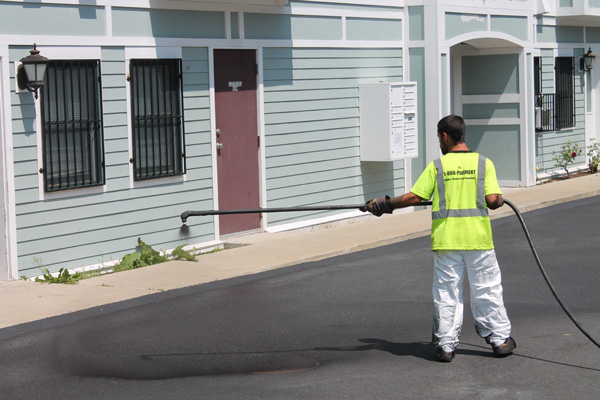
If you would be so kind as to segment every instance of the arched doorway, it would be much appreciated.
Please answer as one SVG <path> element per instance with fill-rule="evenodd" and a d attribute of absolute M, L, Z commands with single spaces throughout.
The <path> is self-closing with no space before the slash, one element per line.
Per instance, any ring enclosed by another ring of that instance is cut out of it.
<path fill-rule="evenodd" d="M 484 39 L 480 38 L 462 42 L 451 47 L 451 108 L 453 113 L 463 116 L 467 125 L 467 144 L 471 150 L 478 152 L 493 160 L 496 167 L 498 178 L 502 186 L 527 186 L 527 166 L 529 142 L 527 138 L 528 126 L 526 72 L 527 70 L 523 48 L 503 39 L 489 38 Z"/>

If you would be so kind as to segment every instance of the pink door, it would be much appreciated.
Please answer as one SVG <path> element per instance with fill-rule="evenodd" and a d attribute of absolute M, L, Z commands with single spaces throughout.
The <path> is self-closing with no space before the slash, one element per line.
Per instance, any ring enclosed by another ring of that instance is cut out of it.
<path fill-rule="evenodd" d="M 214 50 L 215 88 L 215 103 L 217 138 L 217 166 L 219 205 L 219 210 L 240 209 L 259 209 L 259 167 L 258 160 L 259 150 L 257 108 L 257 75 L 256 52 L 252 50 Z M 227 234 L 260 228 L 260 214 L 220 215 L 220 234 Z"/>

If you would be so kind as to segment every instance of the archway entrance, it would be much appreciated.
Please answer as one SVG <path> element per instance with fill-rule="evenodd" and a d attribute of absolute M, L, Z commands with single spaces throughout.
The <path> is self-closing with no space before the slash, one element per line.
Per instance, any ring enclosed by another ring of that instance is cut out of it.
<path fill-rule="evenodd" d="M 499 181 L 502 186 L 526 186 L 527 145 L 526 92 L 524 70 L 526 72 L 523 49 L 513 45 L 508 47 L 511 43 L 497 39 L 478 39 L 458 44 L 451 48 L 452 109 L 455 114 L 462 115 L 467 125 L 467 144 L 471 150 L 481 153 L 492 160 L 495 164 Z"/>

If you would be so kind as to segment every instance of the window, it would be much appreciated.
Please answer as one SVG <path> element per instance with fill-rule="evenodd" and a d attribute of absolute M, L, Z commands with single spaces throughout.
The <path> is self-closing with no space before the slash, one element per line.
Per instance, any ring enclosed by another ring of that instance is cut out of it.
<path fill-rule="evenodd" d="M 542 84 L 542 74 L 541 59 L 538 57 L 534 57 L 534 80 L 536 100 L 535 119 L 536 117 L 536 130 L 541 131 L 554 131 L 575 126 L 574 81 L 574 57 L 557 57 L 555 60 L 555 74 L 554 79 L 555 93 L 543 93 L 541 88 Z"/>
<path fill-rule="evenodd" d="M 130 76 L 132 119 L 132 144 L 133 156 L 130 161 L 133 165 L 135 180 L 143 180 L 155 178 L 182 175 L 185 171 L 185 163 L 183 125 L 181 78 L 181 60 L 177 59 L 143 60 L 132 60 L 130 62 Z"/>
<path fill-rule="evenodd" d="M 555 110 L 556 108 L 556 117 L 557 129 L 574 127 L 575 123 L 574 92 L 574 57 L 557 57 L 555 67 L 555 79 L 556 101 Z"/>
<path fill-rule="evenodd" d="M 43 174 L 45 191 L 49 192 L 67 189 L 103 185 L 105 181 L 100 82 L 100 63 L 96 60 L 69 60 L 65 61 L 51 60 L 48 65 L 44 85 L 41 89 L 41 105 L 43 168 L 39 171 Z"/>

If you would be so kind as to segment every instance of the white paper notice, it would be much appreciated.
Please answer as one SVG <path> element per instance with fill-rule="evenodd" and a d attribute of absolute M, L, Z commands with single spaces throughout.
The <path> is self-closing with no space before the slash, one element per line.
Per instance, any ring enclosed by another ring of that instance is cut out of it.
<path fill-rule="evenodd" d="M 403 142 L 403 136 L 402 131 L 393 131 L 392 134 L 392 153 L 403 153 L 404 149 Z"/>

